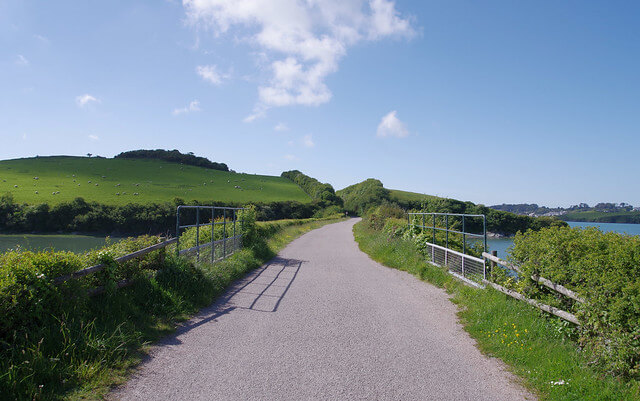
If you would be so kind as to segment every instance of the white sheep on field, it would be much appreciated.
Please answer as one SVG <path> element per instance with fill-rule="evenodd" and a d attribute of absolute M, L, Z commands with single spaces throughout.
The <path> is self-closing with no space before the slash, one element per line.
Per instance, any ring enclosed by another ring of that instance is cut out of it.
<path fill-rule="evenodd" d="M 38 180 L 40 178 L 36 176 L 35 178 L 34 176 L 34 180 Z"/>
<path fill-rule="evenodd" d="M 35 191 L 35 194 L 38 194 L 38 191 Z"/>
<path fill-rule="evenodd" d="M 137 192 L 132 195 L 137 196 L 140 194 L 138 193 Z"/>
<path fill-rule="evenodd" d="M 117 196 L 121 196 L 120 195 L 119 191 L 118 193 L 116 193 Z"/>
<path fill-rule="evenodd" d="M 88 181 L 89 185 L 91 182 L 92 181 Z"/>
<path fill-rule="evenodd" d="M 18 188 L 18 185 L 14 185 L 14 188 Z"/>

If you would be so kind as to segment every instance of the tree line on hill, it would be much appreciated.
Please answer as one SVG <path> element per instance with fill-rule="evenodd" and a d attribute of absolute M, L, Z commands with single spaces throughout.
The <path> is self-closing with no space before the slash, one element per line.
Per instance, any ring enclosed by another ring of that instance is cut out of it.
<path fill-rule="evenodd" d="M 624 202 L 620 203 L 601 202 L 592 207 L 586 203 L 580 203 L 577 205 L 573 205 L 567 208 L 558 207 L 556 208 L 551 208 L 544 206 L 540 206 L 536 204 L 505 204 L 489 206 L 492 209 L 506 211 L 518 214 L 534 215 L 538 216 L 550 213 L 555 213 L 562 214 L 572 212 L 586 212 L 619 213 L 630 212 L 634 210 L 634 207 L 630 204 Z"/>
<path fill-rule="evenodd" d="M 0 231 L 9 233 L 48 232 L 76 232 L 109 234 L 113 235 L 174 234 L 176 221 L 177 205 L 196 205 L 242 207 L 248 204 L 228 203 L 209 201 L 195 201 L 187 202 L 177 197 L 173 202 L 144 204 L 107 205 L 96 202 L 87 202 L 81 197 L 69 202 L 64 202 L 52 206 L 46 203 L 33 205 L 15 203 L 10 192 L 0 197 Z M 263 221 L 285 219 L 299 219 L 323 216 L 323 210 L 318 204 L 293 201 L 279 201 L 267 203 L 252 203 L 256 208 L 257 219 Z"/>
<path fill-rule="evenodd" d="M 290 180 L 297 184 L 303 191 L 322 207 L 336 206 L 343 207 L 343 202 L 341 198 L 337 196 L 333 187 L 327 183 L 321 183 L 316 179 L 306 175 L 297 170 L 282 172 L 281 176 Z"/>
<path fill-rule="evenodd" d="M 178 163 L 222 171 L 229 171 L 228 166 L 224 163 L 213 162 L 204 157 L 196 156 L 191 152 L 184 154 L 175 149 L 170 151 L 161 149 L 149 150 L 139 149 L 141 150 L 137 150 L 122 152 L 113 158 L 143 159 L 155 159 Z"/>

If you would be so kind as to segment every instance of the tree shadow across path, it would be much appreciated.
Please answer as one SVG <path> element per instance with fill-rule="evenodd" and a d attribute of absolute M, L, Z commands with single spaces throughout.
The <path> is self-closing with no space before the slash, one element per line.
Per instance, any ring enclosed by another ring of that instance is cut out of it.
<path fill-rule="evenodd" d="M 195 317 L 177 328 L 175 333 L 158 342 L 158 346 L 180 344 L 179 336 L 193 329 L 215 320 L 219 317 L 237 309 L 241 309 L 262 312 L 273 313 L 277 311 L 281 303 L 297 276 L 305 261 L 280 257 L 276 257 L 267 264 L 251 272 L 246 276 L 232 284 L 222 296 L 210 306 L 205 308 Z"/>

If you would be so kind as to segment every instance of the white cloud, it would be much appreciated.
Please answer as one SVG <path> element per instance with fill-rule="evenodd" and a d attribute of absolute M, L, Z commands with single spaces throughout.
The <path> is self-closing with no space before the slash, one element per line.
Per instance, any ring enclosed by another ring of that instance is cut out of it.
<path fill-rule="evenodd" d="M 253 53 L 263 54 L 272 77 L 258 87 L 259 98 L 255 111 L 244 120 L 251 121 L 263 115 L 269 108 L 290 105 L 318 105 L 330 101 L 332 94 L 325 81 L 328 75 L 337 71 L 340 59 L 346 55 L 348 48 L 362 41 L 372 41 L 394 36 L 411 37 L 415 32 L 408 19 L 402 17 L 396 9 L 394 1 L 389 0 L 182 0 L 189 22 L 199 30 L 211 32 L 216 36 L 224 35 L 235 29 L 232 34 L 253 46 Z"/>
<path fill-rule="evenodd" d="M 190 102 L 188 106 L 181 108 L 177 108 L 172 111 L 172 115 L 177 115 L 184 114 L 192 112 L 197 112 L 201 110 L 199 106 L 200 105 L 198 100 L 194 100 Z"/>
<path fill-rule="evenodd" d="M 22 55 L 21 54 L 17 55 L 15 62 L 16 65 L 23 66 L 27 66 L 31 63 Z"/>
<path fill-rule="evenodd" d="M 304 136 L 302 142 L 303 146 L 307 148 L 311 148 L 315 146 L 315 144 L 312 139 L 312 135 L 310 134 Z"/>
<path fill-rule="evenodd" d="M 47 44 L 51 41 L 48 38 L 42 35 L 36 34 L 34 34 L 33 37 L 38 40 L 44 44 Z"/>
<path fill-rule="evenodd" d="M 217 85 L 222 84 L 223 80 L 230 78 L 230 74 L 223 74 L 217 71 L 217 65 L 202 65 L 196 67 L 196 71 L 199 76 L 204 80 L 212 84 Z"/>
<path fill-rule="evenodd" d="M 274 128 L 274 130 L 280 132 L 287 131 L 289 130 L 289 126 L 288 128 L 287 124 L 280 122 Z"/>
<path fill-rule="evenodd" d="M 295 156 L 291 154 L 286 154 L 284 157 L 284 159 L 291 161 L 294 161 L 299 159 Z"/>
<path fill-rule="evenodd" d="M 76 104 L 80 107 L 84 107 L 91 103 L 98 103 L 101 101 L 100 100 L 93 96 L 89 94 L 85 94 L 76 97 Z"/>
<path fill-rule="evenodd" d="M 100 138 L 96 135 L 91 134 L 87 136 L 89 137 L 88 138 L 94 141 L 98 141 L 99 139 Z"/>
<path fill-rule="evenodd" d="M 383 117 L 380 123 L 377 128 L 377 137 L 389 137 L 391 136 L 401 138 L 407 137 L 410 134 L 405 124 L 397 118 L 397 111 L 394 110 L 389 113 Z"/>

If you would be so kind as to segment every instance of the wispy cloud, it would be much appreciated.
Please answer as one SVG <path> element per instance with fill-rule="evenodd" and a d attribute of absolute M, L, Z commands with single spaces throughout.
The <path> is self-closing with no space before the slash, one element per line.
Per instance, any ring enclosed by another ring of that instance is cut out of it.
<path fill-rule="evenodd" d="M 315 143 L 313 142 L 312 135 L 310 134 L 303 136 L 302 142 L 303 146 L 307 148 L 311 148 L 315 146 Z"/>
<path fill-rule="evenodd" d="M 291 161 L 294 161 L 299 159 L 294 155 L 290 154 L 286 154 L 284 157 L 284 159 Z"/>
<path fill-rule="evenodd" d="M 397 118 L 397 111 L 394 110 L 389 113 L 383 117 L 380 123 L 377 128 L 377 137 L 394 137 L 403 138 L 408 136 L 409 132 L 405 124 Z"/>
<path fill-rule="evenodd" d="M 90 104 L 93 103 L 100 103 L 99 99 L 89 94 L 85 94 L 76 97 L 76 103 L 80 108 L 85 107 Z"/>
<path fill-rule="evenodd" d="M 97 135 L 91 134 L 87 136 L 89 137 L 88 138 L 94 141 L 98 141 L 99 139 L 99 137 Z"/>
<path fill-rule="evenodd" d="M 231 34 L 252 45 L 252 53 L 263 54 L 271 77 L 258 86 L 258 100 L 253 113 L 244 120 L 251 121 L 263 115 L 269 108 L 290 105 L 318 105 L 328 102 L 333 94 L 324 82 L 327 76 L 337 71 L 340 59 L 346 55 L 349 48 L 363 41 L 375 41 L 387 37 L 411 37 L 416 33 L 408 18 L 401 16 L 392 0 L 327 0 L 321 1 L 265 0 L 183 0 L 189 22 L 201 31 L 211 32 L 216 36 Z M 211 74 L 211 82 L 216 84 L 219 80 L 215 74 Z"/>
<path fill-rule="evenodd" d="M 177 108 L 172 111 L 172 115 L 177 115 L 201 111 L 200 106 L 200 104 L 198 100 L 194 100 L 190 102 L 188 106 L 181 108 Z"/>
<path fill-rule="evenodd" d="M 15 60 L 15 64 L 21 66 L 26 66 L 30 65 L 30 63 L 23 55 L 19 54 L 18 54 Z"/>
<path fill-rule="evenodd" d="M 226 73 L 224 74 L 219 72 L 216 65 L 201 65 L 196 67 L 196 71 L 199 76 L 204 80 L 214 85 L 220 85 L 225 80 L 230 78 L 230 74 Z"/>
<path fill-rule="evenodd" d="M 289 130 L 289 126 L 288 128 L 287 124 L 280 122 L 274 128 L 274 130 L 280 132 L 287 131 Z"/>
<path fill-rule="evenodd" d="M 33 37 L 39 41 L 44 44 L 46 44 L 50 43 L 50 40 L 46 37 L 42 35 L 36 34 L 34 34 Z"/>

